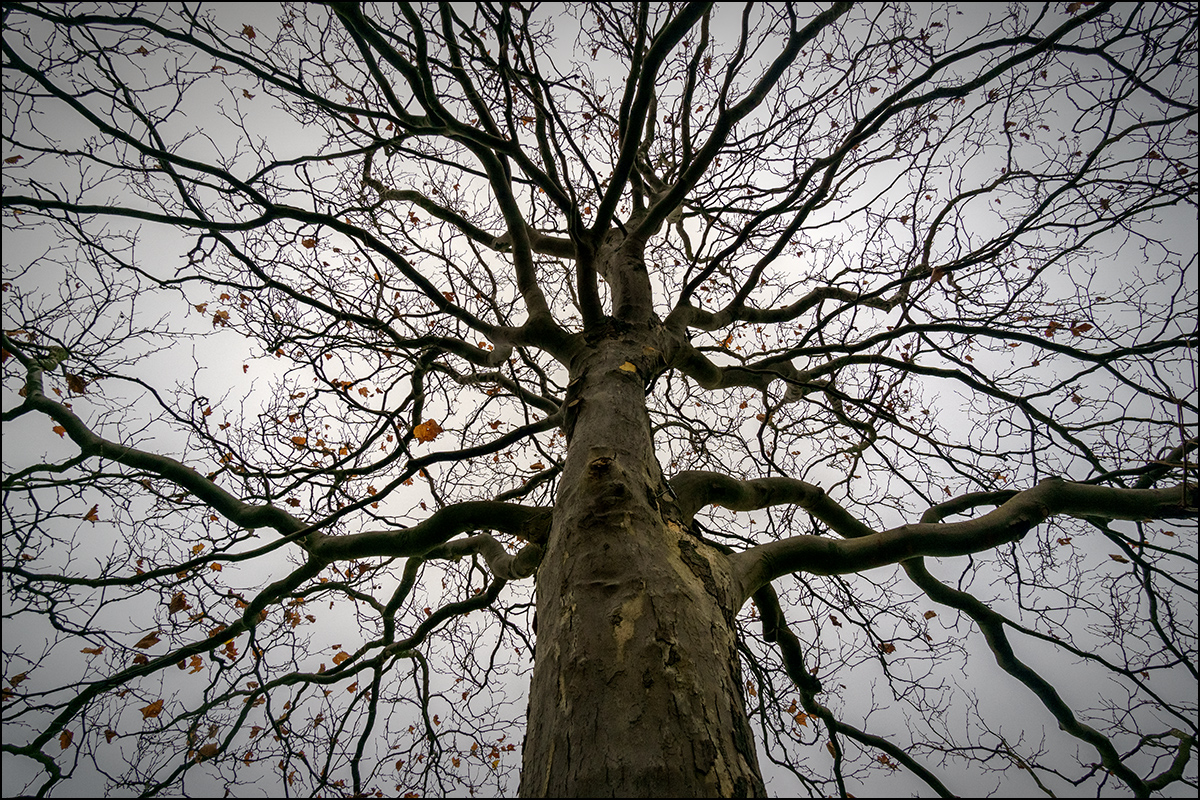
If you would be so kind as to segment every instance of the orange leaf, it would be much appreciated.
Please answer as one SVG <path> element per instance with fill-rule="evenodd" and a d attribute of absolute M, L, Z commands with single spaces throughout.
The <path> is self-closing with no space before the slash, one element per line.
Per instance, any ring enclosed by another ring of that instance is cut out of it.
<path fill-rule="evenodd" d="M 426 442 L 433 441 L 443 430 L 435 420 L 431 419 L 414 427 L 413 433 L 417 440 L 421 442 Z"/>
<path fill-rule="evenodd" d="M 199 655 L 194 655 L 190 657 L 189 666 L 191 667 L 188 674 L 195 674 L 203 669 L 203 662 Z"/>
<path fill-rule="evenodd" d="M 296 437 L 291 437 L 291 441 L 295 447 L 304 447 L 307 443 L 307 437 L 294 436 Z"/>
<path fill-rule="evenodd" d="M 66 429 L 62 426 L 57 425 L 52 428 L 53 432 L 58 434 L 61 438 L 65 438 Z"/>
<path fill-rule="evenodd" d="M 98 504 L 94 505 L 84 517 L 84 519 L 90 522 L 94 523 L 98 521 Z"/>
<path fill-rule="evenodd" d="M 339 665 L 343 662 L 347 660 L 351 657 L 349 654 L 344 651 L 340 651 L 333 658 L 334 665 Z"/>
<path fill-rule="evenodd" d="M 151 704 L 140 709 L 144 719 L 154 718 L 159 716 L 163 708 L 164 702 L 161 698 Z"/>
<path fill-rule="evenodd" d="M 220 572 L 223 568 L 221 564 L 215 562 L 210 565 L 210 570 Z"/>
<path fill-rule="evenodd" d="M 60 747 L 63 750 L 67 749 L 70 745 L 74 734 L 70 731 L 63 731 L 60 735 L 59 739 Z"/>

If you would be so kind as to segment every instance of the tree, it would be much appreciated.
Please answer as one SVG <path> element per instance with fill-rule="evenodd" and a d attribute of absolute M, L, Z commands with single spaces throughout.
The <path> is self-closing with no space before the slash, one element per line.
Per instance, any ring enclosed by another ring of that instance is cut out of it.
<path fill-rule="evenodd" d="M 15 791 L 198 792 L 253 784 L 288 793 L 513 792 L 525 795 L 764 795 L 763 763 L 789 791 L 844 795 L 910 779 L 915 792 L 952 794 L 979 778 L 1010 791 L 1158 793 L 1196 788 L 1196 8 L 1191 4 L 1077 3 L 912 11 L 896 5 L 378 5 L 220 7 L 7 3 L 4 12 L 4 773 L 35 775 Z M 994 691 L 1018 714 L 998 723 Z"/>

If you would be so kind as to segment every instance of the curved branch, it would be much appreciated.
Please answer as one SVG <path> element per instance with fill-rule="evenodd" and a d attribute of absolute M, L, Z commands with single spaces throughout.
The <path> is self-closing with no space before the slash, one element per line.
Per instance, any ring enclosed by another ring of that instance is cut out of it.
<path fill-rule="evenodd" d="M 464 539 L 449 542 L 426 553 L 425 559 L 440 558 L 456 560 L 466 555 L 478 555 L 482 557 L 497 577 L 507 580 L 516 580 L 528 577 L 534 573 L 541 561 L 543 550 L 542 546 L 532 542 L 526 545 L 515 554 L 508 553 L 500 542 L 488 534 L 478 534 Z"/>
<path fill-rule="evenodd" d="M 1133 520 L 1196 517 L 1197 487 L 1189 483 L 1162 489 L 1123 489 L 1068 482 L 1060 478 L 1048 478 L 1031 489 L 1019 493 L 993 511 L 981 517 L 951 524 L 926 523 L 910 524 L 855 539 L 839 541 L 817 536 L 802 535 L 761 545 L 730 557 L 735 576 L 740 582 L 744 599 L 770 580 L 790 572 L 802 571 L 812 574 L 844 574 L 900 562 L 918 556 L 959 556 L 987 550 L 1005 543 L 1016 541 L 1047 518 L 1057 515 Z"/>
<path fill-rule="evenodd" d="M 511 533 L 533 542 L 544 542 L 549 531 L 551 510 L 496 501 L 471 501 L 455 504 L 439 510 L 422 522 L 409 528 L 367 531 L 346 535 L 317 537 L 312 546 L 313 553 L 326 560 L 359 559 L 371 557 L 423 556 L 460 533 L 482 529 Z M 442 553 L 442 557 L 451 557 L 452 550 Z M 467 551 L 459 545 L 460 555 Z M 470 545 L 480 549 L 484 545 Z"/>
<path fill-rule="evenodd" d="M 820 487 L 795 479 L 779 477 L 739 480 L 716 472 L 688 471 L 680 473 L 670 480 L 686 524 L 690 525 L 696 512 L 705 505 L 717 504 L 736 511 L 749 511 L 775 505 L 792 504 L 802 507 L 842 536 L 852 538 L 874 535 L 874 531 L 852 515 L 827 495 Z"/>

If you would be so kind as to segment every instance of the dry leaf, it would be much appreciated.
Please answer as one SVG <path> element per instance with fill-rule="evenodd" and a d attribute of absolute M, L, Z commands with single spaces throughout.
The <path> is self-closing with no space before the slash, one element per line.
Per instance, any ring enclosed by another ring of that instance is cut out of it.
<path fill-rule="evenodd" d="M 143 715 L 143 719 L 148 719 L 158 717 L 162 710 L 165 702 L 160 697 L 160 699 L 141 709 L 140 710 Z"/>
<path fill-rule="evenodd" d="M 60 747 L 63 750 L 67 749 L 70 745 L 74 734 L 70 731 L 63 731 L 60 735 L 59 739 Z"/>
<path fill-rule="evenodd" d="M 201 761 L 213 757 L 219 751 L 219 745 L 213 741 L 202 746 L 197 753 L 197 761 Z"/>
<path fill-rule="evenodd" d="M 426 442 L 433 441 L 443 430 L 435 420 L 430 419 L 423 423 L 421 423 L 414 427 L 413 432 L 416 439 L 421 442 Z"/>
<path fill-rule="evenodd" d="M 157 630 L 145 636 L 134 645 L 135 648 L 144 649 L 149 649 L 161 641 Z"/>
<path fill-rule="evenodd" d="M 186 609 L 191 608 L 183 592 L 180 592 L 173 596 L 169 604 L 169 614 L 173 614 Z"/>
<path fill-rule="evenodd" d="M 104 646 L 100 646 L 93 648 L 84 648 L 79 652 L 91 655 L 98 655 L 104 650 Z"/>
<path fill-rule="evenodd" d="M 630 372 L 636 373 L 636 366 L 627 361 L 619 367 L 620 370 Z"/>
<path fill-rule="evenodd" d="M 88 521 L 94 523 L 99 520 L 98 515 L 98 504 L 92 507 L 89 511 L 83 518 Z"/>
<path fill-rule="evenodd" d="M 68 389 L 71 393 L 82 395 L 86 393 L 86 381 L 79 376 L 67 373 L 66 374 Z"/>

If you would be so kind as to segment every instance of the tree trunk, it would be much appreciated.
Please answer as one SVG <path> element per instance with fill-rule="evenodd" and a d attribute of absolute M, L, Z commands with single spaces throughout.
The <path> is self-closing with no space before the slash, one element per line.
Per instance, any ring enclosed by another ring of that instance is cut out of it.
<path fill-rule="evenodd" d="M 537 577 L 537 644 L 520 790 L 521 796 L 641 796 L 646 797 L 759 796 L 765 794 L 743 701 L 733 622 L 738 604 L 725 556 L 692 536 L 683 526 L 656 459 L 644 399 L 644 377 L 663 362 L 653 330 L 633 328 L 593 345 L 572 363 L 568 424 L 569 450 L 561 480 L 549 541 Z"/>

